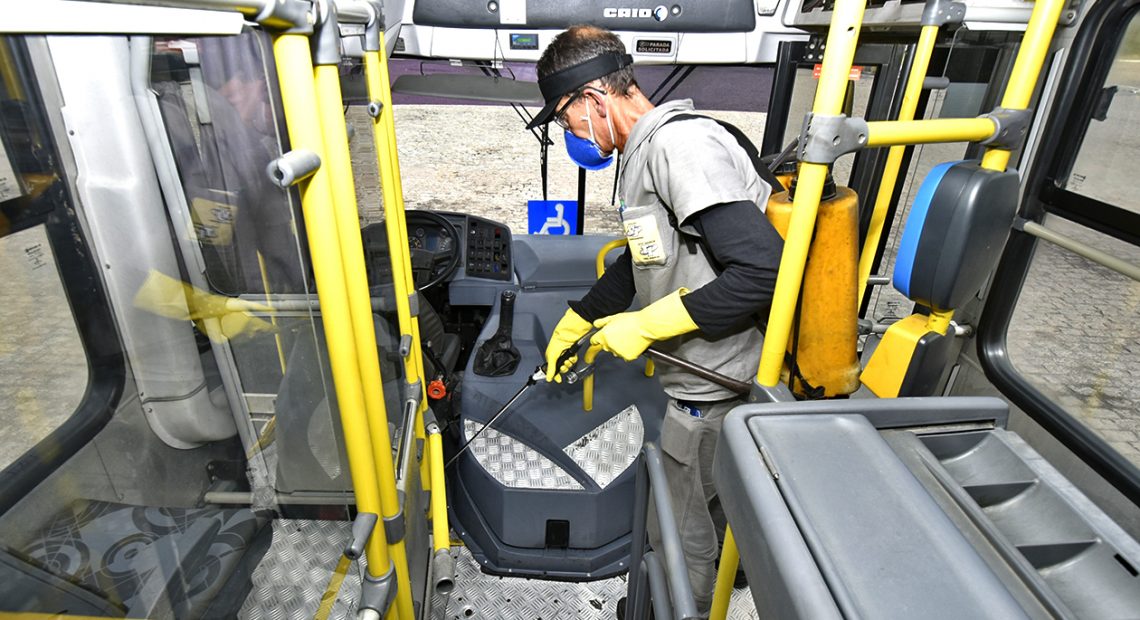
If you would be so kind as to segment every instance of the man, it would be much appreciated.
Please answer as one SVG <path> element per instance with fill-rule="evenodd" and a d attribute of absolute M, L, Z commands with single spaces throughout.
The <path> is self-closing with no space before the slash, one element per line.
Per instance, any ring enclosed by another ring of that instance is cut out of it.
<path fill-rule="evenodd" d="M 761 340 L 755 317 L 768 314 L 783 242 L 762 212 L 772 188 L 758 175 L 742 145 L 722 125 L 705 117 L 693 117 L 691 101 L 674 101 L 655 108 L 634 81 L 632 62 L 618 36 L 593 26 L 575 26 L 555 38 L 537 63 L 539 82 L 546 104 L 529 128 L 553 121 L 566 130 L 567 151 L 580 166 L 600 168 L 620 152 L 620 215 L 629 246 L 583 299 L 573 302 L 555 329 L 545 354 L 549 380 L 559 381 L 574 360 L 557 369 L 557 357 L 593 327 L 599 328 L 589 343 L 630 362 L 652 346 L 734 378 L 751 381 L 757 370 Z M 661 431 L 660 444 L 693 589 L 700 610 L 707 615 L 711 602 L 719 544 L 710 505 L 716 503 L 710 468 L 723 416 L 743 400 L 731 391 L 671 367 L 661 367 L 657 375 L 670 400 Z M 643 309 L 625 313 L 636 295 Z"/>

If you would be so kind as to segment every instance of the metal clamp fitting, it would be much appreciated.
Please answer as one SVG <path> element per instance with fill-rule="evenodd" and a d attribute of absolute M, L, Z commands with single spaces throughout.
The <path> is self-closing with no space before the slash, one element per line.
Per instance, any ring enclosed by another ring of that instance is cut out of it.
<path fill-rule="evenodd" d="M 422 419 L 426 435 L 437 434 L 441 432 L 437 419 L 432 408 L 431 407 L 427 407 L 424 412 Z"/>
<path fill-rule="evenodd" d="M 992 148 L 1011 150 L 1021 145 L 1026 137 L 1031 121 L 1030 111 L 1025 109 L 1011 109 L 999 107 L 981 117 L 990 119 L 995 125 L 995 133 L 989 138 L 980 143 Z"/>
<path fill-rule="evenodd" d="M 275 159 L 268 164 L 266 171 L 272 182 L 279 187 L 286 189 L 314 174 L 320 168 L 321 160 L 318 154 L 309 150 L 301 149 L 291 151 Z"/>
<path fill-rule="evenodd" d="M 397 513 L 389 517 L 383 518 L 383 524 L 387 542 L 391 545 L 404 540 L 406 533 L 406 523 L 404 518 L 405 494 L 403 491 L 397 491 L 399 509 Z"/>
<path fill-rule="evenodd" d="M 363 39 L 363 50 L 367 52 L 375 52 L 381 49 L 380 42 L 381 34 L 385 28 L 385 17 L 383 7 L 383 3 L 379 0 L 367 0 L 366 3 L 371 14 L 371 18 L 367 24 Z"/>
<path fill-rule="evenodd" d="M 781 383 L 771 387 L 761 385 L 757 382 L 753 381 L 752 388 L 748 398 L 748 402 L 753 403 L 765 403 L 794 402 L 796 399 L 787 386 Z"/>
<path fill-rule="evenodd" d="M 844 115 L 815 115 L 809 112 L 805 117 L 800 135 L 798 157 L 801 162 L 830 165 L 843 155 L 854 152 L 864 147 L 867 141 L 868 129 L 866 121 L 861 118 L 848 118 Z"/>
<path fill-rule="evenodd" d="M 378 518 L 378 514 L 363 512 L 359 512 L 353 522 L 352 533 L 350 540 L 344 551 L 344 555 L 351 560 L 356 560 L 363 556 L 364 550 L 375 528 Z"/>
<path fill-rule="evenodd" d="M 413 411 L 417 410 L 423 395 L 423 389 L 422 380 L 417 380 L 417 381 L 407 383 L 408 395 L 407 400 L 413 407 Z"/>
<path fill-rule="evenodd" d="M 383 111 L 383 103 L 379 101 L 370 101 L 367 106 L 367 114 L 374 119 L 378 119 Z"/>
<path fill-rule="evenodd" d="M 312 3 L 308 0 L 278 0 L 266 3 L 261 12 L 254 17 L 253 21 L 267 28 L 283 31 L 290 34 L 309 34 L 313 32 L 314 19 L 312 13 Z"/>
<path fill-rule="evenodd" d="M 417 317 L 420 312 L 420 297 L 418 292 L 413 292 L 408 295 L 410 316 Z"/>
<path fill-rule="evenodd" d="M 388 570 L 382 577 L 374 578 L 366 572 L 362 583 L 360 609 L 370 609 L 376 611 L 382 616 L 386 614 L 396 597 L 398 585 L 394 564 L 390 562 Z"/>
<path fill-rule="evenodd" d="M 405 334 L 400 336 L 399 349 L 399 353 L 401 357 L 406 357 L 411 353 L 412 336 L 409 334 Z"/>
<path fill-rule="evenodd" d="M 316 16 L 315 35 L 311 38 L 313 42 L 313 62 L 315 66 L 326 66 L 339 64 L 341 57 L 341 46 L 340 33 L 336 11 L 329 0 L 315 0 Z"/>
<path fill-rule="evenodd" d="M 966 11 L 966 5 L 962 2 L 951 0 L 927 0 L 920 21 L 921 26 L 942 26 L 950 24 L 960 24 L 964 19 Z"/>

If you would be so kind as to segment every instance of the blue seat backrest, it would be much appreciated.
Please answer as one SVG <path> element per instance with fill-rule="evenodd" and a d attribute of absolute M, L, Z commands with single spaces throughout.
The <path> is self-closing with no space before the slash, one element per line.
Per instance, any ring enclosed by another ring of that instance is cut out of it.
<path fill-rule="evenodd" d="M 920 186 L 903 231 L 893 277 L 893 286 L 910 299 L 937 310 L 960 307 L 980 290 L 992 270 L 1006 239 L 1017 208 L 1019 180 L 1016 171 L 999 172 L 981 168 L 978 161 L 946 162 L 934 167 Z"/>

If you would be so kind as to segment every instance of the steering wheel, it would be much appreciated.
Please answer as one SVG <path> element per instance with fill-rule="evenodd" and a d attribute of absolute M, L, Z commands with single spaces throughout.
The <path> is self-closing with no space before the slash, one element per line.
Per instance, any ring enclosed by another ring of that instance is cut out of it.
<path fill-rule="evenodd" d="M 405 212 L 409 244 L 409 254 L 414 284 L 417 290 L 424 291 L 445 281 L 453 275 L 461 263 L 460 244 L 461 239 L 458 231 L 453 224 L 444 217 L 431 211 L 411 210 Z"/>

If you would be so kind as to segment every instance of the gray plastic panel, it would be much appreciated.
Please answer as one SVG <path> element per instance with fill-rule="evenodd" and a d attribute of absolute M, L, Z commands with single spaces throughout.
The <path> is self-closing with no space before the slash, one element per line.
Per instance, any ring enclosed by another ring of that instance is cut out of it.
<path fill-rule="evenodd" d="M 467 452 L 457 462 L 451 488 L 456 528 L 484 568 L 495 573 L 582 579 L 606 577 L 626 570 L 635 470 L 629 467 L 603 488 L 563 449 L 605 423 L 631 404 L 635 404 L 643 419 L 645 440 L 656 439 L 667 400 L 656 379 L 644 376 L 644 362 L 627 363 L 605 354 L 597 358 L 594 407 L 589 413 L 582 410 L 581 386 L 541 382 L 529 390 L 493 427 L 534 449 L 573 477 L 583 490 L 515 489 L 501 484 Z M 582 250 L 583 240 L 567 245 L 561 238 L 515 237 L 516 266 L 528 264 L 520 248 L 530 248 L 545 259 L 560 262 L 560 251 L 572 259 L 568 268 L 548 270 L 538 267 L 530 271 L 547 286 L 520 290 L 516 302 L 512 337 L 523 358 L 513 377 L 482 377 L 474 374 L 471 364 L 465 372 L 460 408 L 463 420 L 483 424 L 524 385 L 528 376 L 540 365 L 548 337 L 567 307 L 566 300 L 579 298 L 587 289 L 562 285 L 588 276 L 592 284 L 594 254 L 608 238 L 587 238 L 594 249 Z M 547 521 L 569 521 L 569 549 L 546 548 Z M 475 347 L 498 330 L 498 301 Z"/>
<path fill-rule="evenodd" d="M 753 0 L 691 0 L 664 4 L 658 0 L 627 0 L 617 3 L 606 0 L 579 0 L 569 3 L 558 0 L 525 0 L 525 24 L 504 24 L 498 10 L 493 12 L 489 10 L 490 3 L 465 0 L 437 0 L 430 2 L 416 2 L 413 12 L 413 24 L 420 25 L 466 28 L 565 28 L 577 23 L 587 23 L 615 30 L 663 32 L 749 32 L 755 28 L 756 16 Z M 659 7 L 677 7 L 672 11 L 667 11 L 663 18 L 654 17 L 653 12 Z M 508 2 L 497 2 L 495 6 Z"/>
<path fill-rule="evenodd" d="M 966 510 L 980 511 L 997 532 L 1002 543 L 1015 549 L 1040 576 L 1064 606 L 1078 617 L 1115 618 L 1136 617 L 1140 606 L 1140 581 L 1136 568 L 1140 563 L 1140 544 L 1133 540 L 1015 434 L 999 429 L 988 431 L 919 437 L 950 476 L 978 506 L 962 506 Z"/>
<path fill-rule="evenodd" d="M 815 403 L 795 408 L 810 415 L 765 414 L 765 410 L 788 409 L 781 405 L 740 407 L 726 419 L 713 471 L 726 513 L 733 528 L 761 616 L 902 618 L 1025 617 L 1023 610 L 916 479 L 897 458 L 870 423 L 860 415 L 815 413 Z M 855 411 L 876 408 L 881 402 L 829 403 L 828 409 Z M 940 399 L 925 408 L 953 408 L 955 399 Z"/>
<path fill-rule="evenodd" d="M 415 95 L 508 103 L 516 103 L 541 106 L 544 102 L 536 82 L 532 82 L 474 75 L 435 74 L 437 75 L 406 75 L 398 77 L 392 85 L 392 92 L 405 95 Z"/>
<path fill-rule="evenodd" d="M 597 252 L 607 243 L 617 238 L 611 235 L 556 236 L 544 235 L 520 235 L 513 238 L 516 272 L 520 285 L 525 289 L 563 287 L 591 287 L 597 279 L 595 263 Z M 613 250 L 607 258 L 612 262 L 620 254 L 620 250 Z"/>

